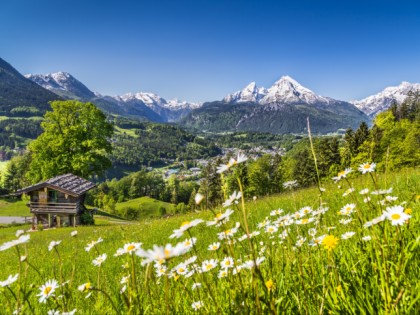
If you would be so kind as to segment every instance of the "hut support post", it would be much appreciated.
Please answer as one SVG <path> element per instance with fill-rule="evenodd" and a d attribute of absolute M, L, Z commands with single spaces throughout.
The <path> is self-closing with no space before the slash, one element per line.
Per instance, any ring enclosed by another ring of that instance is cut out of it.
<path fill-rule="evenodd" d="M 50 229 L 51 225 L 51 214 L 48 214 L 48 226 Z"/>

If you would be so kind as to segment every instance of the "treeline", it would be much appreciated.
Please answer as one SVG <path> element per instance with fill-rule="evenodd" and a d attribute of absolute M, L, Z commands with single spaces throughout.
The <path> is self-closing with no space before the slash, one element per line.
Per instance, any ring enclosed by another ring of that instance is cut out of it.
<path fill-rule="evenodd" d="M 117 126 L 132 128 L 134 135 L 126 133 L 121 133 L 114 136 L 112 153 L 110 157 L 114 166 L 122 165 L 131 166 L 135 165 L 154 166 L 159 166 L 166 165 L 170 159 L 179 161 L 212 157 L 221 153 L 220 149 L 211 141 L 189 133 L 180 128 L 171 125 L 163 124 L 136 122 L 124 120 L 119 120 L 115 122 Z"/>
<path fill-rule="evenodd" d="M 154 172 L 150 172 L 142 170 L 131 174 L 118 180 L 108 180 L 100 184 L 94 189 L 89 192 L 87 198 L 86 203 L 104 210 L 110 213 L 115 214 L 128 219 L 135 219 L 141 215 L 136 209 L 121 209 L 121 212 L 117 211 L 116 204 L 132 199 L 147 196 L 159 200 L 172 203 L 177 205 L 175 209 L 175 213 L 184 213 L 192 209 L 190 206 L 193 202 L 197 190 L 199 185 L 192 181 L 181 181 L 174 175 L 167 181 L 164 180 L 161 174 Z"/>
<path fill-rule="evenodd" d="M 274 147 L 281 147 L 287 150 L 291 149 L 294 143 L 303 137 L 295 135 L 289 134 L 277 134 L 254 132 L 250 132 L 244 131 L 242 132 L 238 132 L 219 134 L 206 134 L 205 138 L 214 142 L 220 147 L 231 148 L 236 148 L 246 150 L 257 146 L 270 149 Z"/>

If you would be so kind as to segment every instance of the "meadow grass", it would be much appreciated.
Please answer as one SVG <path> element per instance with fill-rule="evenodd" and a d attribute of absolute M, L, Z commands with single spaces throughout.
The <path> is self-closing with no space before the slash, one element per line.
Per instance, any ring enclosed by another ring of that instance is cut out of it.
<path fill-rule="evenodd" d="M 0 303 L 7 315 L 19 308 L 23 314 L 45 314 L 53 309 L 62 312 L 74 310 L 76 314 L 206 314 L 210 313 L 239 314 L 420 314 L 419 249 L 420 173 L 418 169 L 408 169 L 398 173 L 384 174 L 369 173 L 359 176 L 355 170 L 337 183 L 329 182 L 322 183 L 322 193 L 316 188 L 295 190 L 247 202 L 236 194 L 231 196 L 228 207 L 180 215 L 164 219 L 151 219 L 128 225 L 112 225 L 56 229 L 29 233 L 30 239 L 0 251 L 0 281 L 19 273 L 18 280 L 0 283 Z M 407 220 L 392 226 L 393 221 L 380 215 L 393 208 L 404 209 Z M 19 227 L 0 229 L 0 244 L 16 239 L 15 234 Z M 141 262 L 150 258 L 157 261 L 146 265 Z M 219 224 L 209 226 L 200 220 Z M 359 194 L 365 188 L 370 189 L 367 194 Z M 207 250 L 211 244 L 218 250 Z M 46 282 L 55 279 L 59 285 Z M 75 230 L 78 234 L 73 237 L 69 233 Z M 102 263 L 101 254 L 108 254 Z M 61 241 L 57 246 L 51 241 Z"/>
<path fill-rule="evenodd" d="M 15 216 L 30 217 L 32 216 L 29 209 L 26 205 L 27 201 L 25 201 L 17 199 L 0 199 L 0 216 Z"/>
<path fill-rule="evenodd" d="M 146 196 L 143 197 L 140 197 L 116 204 L 117 213 L 121 213 L 125 209 L 132 209 L 137 212 L 139 212 L 138 218 L 141 219 L 152 217 L 160 217 L 159 208 L 165 208 L 166 213 L 170 214 L 174 212 L 174 208 L 175 208 L 174 204 L 169 203 L 165 202 Z"/>

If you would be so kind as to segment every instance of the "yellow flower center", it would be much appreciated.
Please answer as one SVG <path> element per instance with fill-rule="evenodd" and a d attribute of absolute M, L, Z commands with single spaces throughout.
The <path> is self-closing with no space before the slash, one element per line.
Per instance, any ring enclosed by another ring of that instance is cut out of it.
<path fill-rule="evenodd" d="M 412 209 L 410 208 L 406 208 L 408 209 L 405 209 L 404 213 L 408 214 L 409 215 L 413 214 L 412 213 Z"/>
<path fill-rule="evenodd" d="M 364 169 L 368 169 L 372 166 L 370 164 L 366 164 L 362 167 L 364 167 Z"/>
<path fill-rule="evenodd" d="M 266 280 L 265 284 L 268 290 L 272 290 L 274 287 L 274 283 L 271 279 L 267 281 Z"/>
<path fill-rule="evenodd" d="M 229 229 L 224 232 L 226 235 L 231 233 L 231 229 Z"/>
<path fill-rule="evenodd" d="M 181 228 L 182 227 L 189 224 L 191 223 L 189 221 L 185 221 L 181 224 Z"/>
<path fill-rule="evenodd" d="M 302 222 L 302 224 L 304 224 L 308 223 L 309 220 L 307 219 L 303 219 Z"/>
<path fill-rule="evenodd" d="M 179 274 L 180 273 L 184 272 L 186 270 L 183 268 L 179 268 L 178 272 L 179 270 Z"/>
<path fill-rule="evenodd" d="M 342 171 L 338 173 L 338 177 L 345 175 L 345 171 Z"/>
<path fill-rule="evenodd" d="M 401 215 L 397 213 L 395 213 L 391 215 L 391 219 L 394 220 L 399 220 L 401 217 Z"/>
<path fill-rule="evenodd" d="M 90 283 L 86 283 L 85 288 L 85 290 L 89 290 L 91 287 L 91 283 L 89 282 Z"/>
<path fill-rule="evenodd" d="M 49 286 L 45 288 L 44 291 L 44 295 L 47 295 L 51 292 L 52 288 L 53 287 Z"/>
<path fill-rule="evenodd" d="M 223 215 L 220 213 L 216 215 L 216 219 L 218 219 Z"/>
<path fill-rule="evenodd" d="M 166 259 L 167 258 L 170 256 L 170 251 L 168 249 L 164 249 L 164 253 Z"/>
<path fill-rule="evenodd" d="M 230 265 L 230 261 L 229 260 L 225 262 L 226 263 L 224 264 L 229 266 Z"/>
<path fill-rule="evenodd" d="M 206 266 L 206 270 L 210 270 L 213 266 L 212 264 L 207 264 Z"/>
<path fill-rule="evenodd" d="M 135 247 L 133 244 L 131 244 L 127 247 L 127 251 L 131 251 L 136 248 Z"/>

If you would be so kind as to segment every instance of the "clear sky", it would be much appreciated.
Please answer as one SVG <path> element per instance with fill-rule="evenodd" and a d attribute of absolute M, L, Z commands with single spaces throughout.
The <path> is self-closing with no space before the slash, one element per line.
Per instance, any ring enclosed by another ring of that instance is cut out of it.
<path fill-rule="evenodd" d="M 268 87 L 283 75 L 288 75 L 318 94 L 344 100 L 360 99 L 375 93 L 390 85 L 396 85 L 403 81 L 420 82 L 420 1 L 394 0 L 336 0 L 332 1 L 312 0 L 272 0 L 190 0 L 150 1 L 108 0 L 0 0 L 0 56 L 22 73 L 47 73 L 61 71 L 69 72 L 93 90 L 108 95 L 113 95 L 141 91 L 154 92 L 167 99 L 174 98 L 191 101 L 206 101 L 220 99 L 254 81 L 260 86 Z"/>

